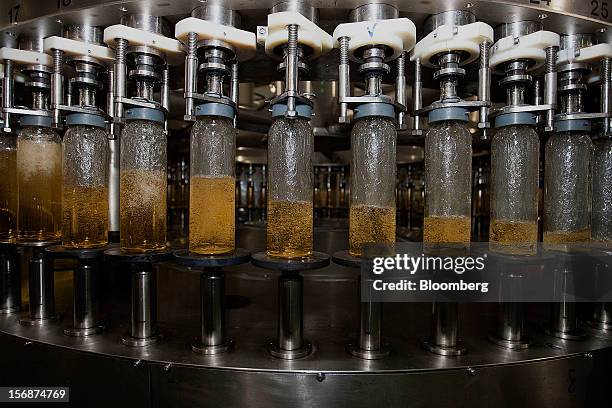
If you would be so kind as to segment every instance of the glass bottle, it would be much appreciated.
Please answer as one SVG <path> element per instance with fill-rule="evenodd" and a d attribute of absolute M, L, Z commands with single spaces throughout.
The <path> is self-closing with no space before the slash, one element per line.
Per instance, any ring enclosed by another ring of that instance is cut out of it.
<path fill-rule="evenodd" d="M 369 116 L 358 120 L 353 127 L 351 134 L 351 167 L 352 171 L 349 219 L 349 253 L 353 256 L 361 257 L 364 244 L 375 243 L 390 245 L 395 244 L 396 219 L 395 184 L 396 174 L 396 130 L 392 118 Z"/>
<path fill-rule="evenodd" d="M 313 172 L 312 157 L 314 150 L 314 136 L 307 119 L 302 117 L 290 118 L 281 117 L 273 121 L 268 134 L 268 164 L 267 215 L 267 252 L 268 256 L 291 259 L 306 257 L 312 254 L 313 228 Z"/>
<path fill-rule="evenodd" d="M 104 128 L 86 125 L 76 125 L 68 128 L 63 139 L 63 162 L 62 209 L 63 213 L 62 246 L 76 248 L 92 248 L 105 246 L 108 242 L 109 207 L 108 176 L 108 137 Z"/>
<path fill-rule="evenodd" d="M 17 141 L 18 207 L 18 242 L 56 241 L 61 238 L 61 213 L 62 153 L 61 140 L 56 131 L 49 127 L 37 126 L 24 126 L 19 135 Z"/>
<path fill-rule="evenodd" d="M 592 206 L 592 240 L 605 243 L 609 245 L 612 243 L 612 138 L 608 136 L 595 142 L 593 153 Z"/>
<path fill-rule="evenodd" d="M 121 247 L 122 251 L 134 253 L 158 251 L 166 249 L 167 173 L 167 142 L 162 123 L 149 120 L 132 120 L 127 122 L 121 133 L 120 190 L 120 209 L 121 219 L 120 223 Z"/>
<path fill-rule="evenodd" d="M 200 254 L 219 254 L 231 252 L 235 249 L 235 140 L 236 132 L 231 119 L 217 116 L 205 116 L 198 118 L 191 130 L 191 151 L 189 237 L 189 251 Z"/>
<path fill-rule="evenodd" d="M 547 247 L 554 249 L 565 249 L 567 243 L 584 242 L 590 240 L 591 232 L 590 220 L 591 216 L 591 193 L 590 163 L 592 152 L 592 143 L 588 134 L 581 132 L 564 132 L 553 134 L 548 140 L 545 150 L 545 181 L 544 204 L 544 229 L 543 240 Z"/>
<path fill-rule="evenodd" d="M 489 231 L 490 250 L 511 254 L 524 255 L 536 254 L 537 246 L 538 222 L 538 188 L 539 142 L 538 135 L 531 125 L 512 125 L 499 128 L 493 139 L 491 145 L 491 195 L 490 210 L 491 222 Z"/>
<path fill-rule="evenodd" d="M 423 236 L 423 241 L 435 247 L 439 244 L 448 243 L 461 246 L 469 244 L 471 232 L 471 218 L 472 150 L 471 145 L 472 137 L 465 123 L 458 121 L 440 121 L 432 124 L 426 134 L 425 141 L 425 214 Z"/>
<path fill-rule="evenodd" d="M 2 181 L 0 184 L 0 242 L 11 242 L 16 238 L 17 221 L 18 189 L 17 188 L 17 167 L 16 163 L 17 153 L 17 138 L 14 134 L 0 132 L 0 178 Z"/>

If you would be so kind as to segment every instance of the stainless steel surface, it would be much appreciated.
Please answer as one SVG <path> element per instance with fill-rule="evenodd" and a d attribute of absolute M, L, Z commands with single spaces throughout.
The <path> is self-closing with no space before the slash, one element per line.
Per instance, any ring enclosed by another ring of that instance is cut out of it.
<path fill-rule="evenodd" d="M 54 278 L 53 260 L 46 256 L 43 249 L 39 248 L 33 249 L 28 263 L 29 279 L 29 320 L 36 321 L 51 319 L 56 316 L 55 311 Z"/>
<path fill-rule="evenodd" d="M 303 298 L 303 277 L 298 273 L 290 272 L 281 274 L 278 279 L 278 294 L 279 298 L 278 321 L 278 349 L 290 352 L 303 350 L 305 344 L 304 340 L 303 317 L 304 319 Z"/>
<path fill-rule="evenodd" d="M 78 41 L 99 45 L 103 45 L 103 29 L 100 27 L 84 25 L 72 24 L 64 26 L 63 35 L 66 38 L 72 39 Z"/>
<path fill-rule="evenodd" d="M 546 113 L 545 131 L 549 132 L 553 130 L 555 109 L 557 102 L 558 75 L 557 72 L 557 47 L 548 47 L 546 50 L 546 71 L 544 79 L 544 104 L 552 106 Z"/>
<path fill-rule="evenodd" d="M 427 34 L 433 31 L 437 28 L 444 25 L 460 26 L 470 24 L 476 21 L 476 17 L 471 11 L 463 10 L 449 10 L 431 16 L 426 19 L 423 25 L 424 34 Z"/>
<path fill-rule="evenodd" d="M 274 2 L 273 6 L 270 9 L 270 13 L 284 12 L 285 11 L 297 12 L 316 24 L 319 18 L 319 13 L 317 9 L 307 1 L 295 0 L 291 0 L 283 1 L 273 0 Z"/>
<path fill-rule="evenodd" d="M 511 36 L 515 38 L 523 36 L 539 31 L 543 29 L 543 23 L 540 21 L 516 21 L 499 24 L 494 30 L 494 41 L 498 41 L 499 39 Z"/>
<path fill-rule="evenodd" d="M 130 332 L 131 338 L 138 340 L 153 338 L 157 335 L 157 285 L 156 272 L 151 265 L 147 264 L 141 265 L 134 263 L 132 273 L 131 327 Z"/>
<path fill-rule="evenodd" d="M 353 22 L 372 21 L 377 20 L 394 19 L 399 17 L 399 12 L 397 8 L 390 4 L 378 3 L 368 3 L 351 10 L 348 17 L 349 21 Z"/>
<path fill-rule="evenodd" d="M 201 316 L 201 326 L 200 345 L 208 347 L 220 346 L 227 343 L 225 321 L 225 275 L 220 269 L 212 268 L 209 270 L 204 270 L 201 274 L 200 280 L 201 302 L 201 306 L 200 310 Z"/>
<path fill-rule="evenodd" d="M 120 24 L 149 32 L 163 35 L 167 37 L 173 37 L 173 31 L 168 21 L 161 16 L 141 13 L 143 14 L 131 14 L 123 15 L 120 20 Z"/>
<path fill-rule="evenodd" d="M 432 333 L 428 348 L 433 353 L 444 355 L 451 355 L 455 356 L 465 354 L 466 350 L 460 343 L 458 339 L 459 323 L 458 308 L 458 304 L 453 302 L 445 303 L 439 303 L 437 302 L 432 305 Z"/>
<path fill-rule="evenodd" d="M 231 26 L 239 28 L 241 23 L 240 15 L 235 11 L 233 11 L 221 4 L 206 4 L 197 7 L 191 11 L 191 16 L 212 22 L 222 25 Z"/>
<path fill-rule="evenodd" d="M 15 313 L 19 311 L 21 307 L 21 282 L 20 257 L 16 249 L 2 249 L 0 253 L 0 314 L 6 314 Z"/>

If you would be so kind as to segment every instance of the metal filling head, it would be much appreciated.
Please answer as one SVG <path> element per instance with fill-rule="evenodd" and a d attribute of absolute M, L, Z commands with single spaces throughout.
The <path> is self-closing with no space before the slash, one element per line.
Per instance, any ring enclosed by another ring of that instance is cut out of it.
<path fill-rule="evenodd" d="M 464 69 L 459 67 L 463 56 L 461 52 L 452 51 L 437 55 L 437 64 L 440 69 L 434 73 L 434 79 L 440 81 L 440 101 L 457 101 L 460 99 L 457 90 L 459 79 L 465 77 L 466 73 Z"/>
<path fill-rule="evenodd" d="M 474 14 L 465 10 L 450 10 L 433 15 L 427 18 L 424 23 L 424 35 L 426 35 L 443 25 L 461 26 L 477 22 Z"/>
<path fill-rule="evenodd" d="M 372 3 L 363 5 L 352 10 L 349 14 L 349 21 L 354 22 L 394 19 L 399 18 L 399 11 L 396 7 L 386 4 Z"/>
<path fill-rule="evenodd" d="M 128 77 L 136 83 L 136 98 L 149 101 L 153 101 L 153 90 L 155 85 L 161 83 L 162 79 L 162 71 L 165 64 L 165 55 L 156 49 L 144 46 L 136 46 L 127 48 L 128 72 Z"/>
<path fill-rule="evenodd" d="M 100 45 L 105 46 L 103 39 L 103 30 L 101 27 L 84 25 L 79 25 L 73 24 L 71 25 L 65 25 L 63 33 L 63 37 L 66 38 L 86 43 Z"/>
<path fill-rule="evenodd" d="M 232 74 L 232 64 L 235 60 L 235 53 L 233 47 L 223 41 L 213 40 L 207 40 L 199 43 L 198 48 L 199 59 L 204 62 L 199 65 L 199 71 L 203 73 L 205 78 L 206 89 L 205 93 L 211 95 L 219 97 L 223 97 L 223 85 Z"/>
<path fill-rule="evenodd" d="M 302 1 L 288 0 L 290 1 L 284 1 L 277 3 L 270 9 L 270 13 L 287 12 L 296 12 L 302 15 L 317 25 L 319 21 L 319 14 L 318 9 L 309 4 L 308 2 Z"/>
<path fill-rule="evenodd" d="M 497 26 L 494 30 L 494 38 L 496 42 L 501 39 L 511 36 L 511 37 L 516 38 L 534 33 L 543 29 L 543 25 L 541 21 L 532 21 L 526 20 L 524 21 L 519 21 L 508 23 L 504 23 Z"/>
<path fill-rule="evenodd" d="M 382 82 L 383 76 L 390 73 L 390 66 L 384 63 L 385 57 L 385 47 L 374 46 L 366 48 L 360 51 L 360 55 L 363 62 L 358 69 L 364 79 L 366 87 L 365 94 L 375 96 L 382 94 Z"/>
<path fill-rule="evenodd" d="M 120 24 L 152 33 L 159 34 L 168 37 L 173 37 L 173 31 L 169 22 L 161 17 L 144 14 L 129 14 L 121 16 Z"/>
<path fill-rule="evenodd" d="M 28 77 L 24 83 L 26 90 L 30 91 L 32 95 L 32 99 L 31 108 L 37 110 L 49 110 L 49 102 L 51 87 L 51 79 L 52 69 L 43 65 L 30 65 L 22 68 L 21 72 Z"/>
<path fill-rule="evenodd" d="M 228 26 L 239 28 L 241 24 L 241 18 L 239 13 L 220 4 L 207 4 L 195 8 L 191 13 L 191 16 L 197 18 L 218 24 Z"/>
<path fill-rule="evenodd" d="M 103 83 L 100 77 L 105 68 L 99 61 L 93 58 L 85 56 L 67 58 L 66 62 L 74 68 L 76 75 L 69 79 L 69 83 L 68 92 L 73 93 L 77 93 L 78 97 L 77 102 L 77 106 L 88 107 L 96 106 L 96 93 L 103 88 Z"/>
<path fill-rule="evenodd" d="M 531 63 L 530 61 L 524 60 L 517 60 L 506 63 L 504 68 L 505 76 L 498 84 L 506 89 L 507 102 L 507 106 L 516 106 L 525 104 L 525 93 L 527 88 L 533 81 L 532 76 L 527 74 L 527 70 Z"/>

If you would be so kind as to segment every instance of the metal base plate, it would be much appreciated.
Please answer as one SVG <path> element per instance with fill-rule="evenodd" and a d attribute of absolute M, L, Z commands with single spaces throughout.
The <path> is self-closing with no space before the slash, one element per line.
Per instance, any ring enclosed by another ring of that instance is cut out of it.
<path fill-rule="evenodd" d="M 293 350 L 287 350 L 281 349 L 275 342 L 271 342 L 268 347 L 268 351 L 273 357 L 286 360 L 293 360 L 303 358 L 311 354 L 313 350 L 312 344 L 306 340 L 304 344 L 301 348 Z"/>
<path fill-rule="evenodd" d="M 504 339 L 496 335 L 489 335 L 488 338 L 491 342 L 501 347 L 512 350 L 523 350 L 528 349 L 532 341 L 528 336 L 522 336 L 521 340 L 515 341 Z"/>
<path fill-rule="evenodd" d="M 67 327 L 63 330 L 65 335 L 73 337 L 85 337 L 102 333 L 106 328 L 103 324 L 89 328 L 83 328 Z"/>
<path fill-rule="evenodd" d="M 447 347 L 438 345 L 433 342 L 430 337 L 420 339 L 420 343 L 423 348 L 428 351 L 432 353 L 444 356 L 459 356 L 463 355 L 467 353 L 467 349 L 461 341 L 457 342 L 456 346 L 452 347 Z"/>
<path fill-rule="evenodd" d="M 9 315 L 11 314 L 18 313 L 22 310 L 21 309 L 20 307 L 15 307 L 11 308 L 8 308 L 0 309 L 0 315 Z"/>
<path fill-rule="evenodd" d="M 46 247 L 45 251 L 51 256 L 59 259 L 64 258 L 78 259 L 80 260 L 102 258 L 105 251 L 109 249 L 109 246 L 100 247 L 96 248 L 84 248 L 80 249 L 76 248 L 67 248 L 60 245 Z"/>
<path fill-rule="evenodd" d="M 605 332 L 610 331 L 612 331 L 612 323 L 602 322 L 603 321 L 587 320 L 586 325 L 590 328 Z"/>
<path fill-rule="evenodd" d="M 159 333 L 155 335 L 151 336 L 147 338 L 136 338 L 132 337 L 130 333 L 126 333 L 126 334 L 122 336 L 121 340 L 124 345 L 132 347 L 143 347 L 154 344 L 160 341 L 163 336 Z"/>
<path fill-rule="evenodd" d="M 157 252 L 135 253 L 129 253 L 123 252 L 119 247 L 115 247 L 106 250 L 103 255 L 110 260 L 115 261 L 129 263 L 152 263 L 170 260 L 173 256 L 172 252 L 168 249 Z"/>
<path fill-rule="evenodd" d="M 347 344 L 347 351 L 352 355 L 359 358 L 366 360 L 377 360 L 382 359 L 390 355 L 390 349 L 385 346 L 378 350 L 366 350 L 361 348 L 355 344 Z"/>
<path fill-rule="evenodd" d="M 219 345 L 210 346 L 202 344 L 201 340 L 199 339 L 194 340 L 191 345 L 191 348 L 193 352 L 204 355 L 214 355 L 227 352 L 233 348 L 234 344 L 233 339 L 229 338 L 223 343 Z"/>
<path fill-rule="evenodd" d="M 47 318 L 41 319 L 33 319 L 28 315 L 23 317 L 22 317 L 19 322 L 21 326 L 40 326 L 56 322 L 60 319 L 61 315 L 55 315 Z"/>
<path fill-rule="evenodd" d="M 348 250 L 345 250 L 336 252 L 332 255 L 332 261 L 337 264 L 343 266 L 354 268 L 360 268 L 363 260 L 361 258 L 355 257 L 350 254 Z"/>
<path fill-rule="evenodd" d="M 173 253 L 175 259 L 180 265 L 187 266 L 207 268 L 216 268 L 237 265 L 248 262 L 250 259 L 250 252 L 241 248 L 236 248 L 233 253 L 213 255 L 201 255 L 189 252 L 188 250 L 178 250 Z"/>
<path fill-rule="evenodd" d="M 547 328 L 546 327 L 545 333 L 550 336 L 558 338 L 564 340 L 570 340 L 575 341 L 584 340 L 587 336 L 586 332 L 581 329 L 575 329 L 574 331 L 566 332 L 557 331 Z"/>
<path fill-rule="evenodd" d="M 265 269 L 282 271 L 284 272 L 309 270 L 322 268 L 329 265 L 330 261 L 329 255 L 321 252 L 314 252 L 308 257 L 301 259 L 287 259 L 271 257 L 266 254 L 266 252 L 260 252 L 252 255 L 252 264 Z"/>

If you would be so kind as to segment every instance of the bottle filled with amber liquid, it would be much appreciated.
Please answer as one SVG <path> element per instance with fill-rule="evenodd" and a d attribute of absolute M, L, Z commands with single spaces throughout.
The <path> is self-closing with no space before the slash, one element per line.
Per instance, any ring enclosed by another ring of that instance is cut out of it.
<path fill-rule="evenodd" d="M 165 250 L 167 246 L 166 238 L 167 214 L 167 142 L 162 122 L 155 120 L 145 120 L 128 120 L 122 131 L 121 136 L 120 193 L 120 220 L 121 250 L 128 253 L 136 253 L 157 252 Z M 147 108 L 132 108 L 136 109 L 149 109 Z"/>
<path fill-rule="evenodd" d="M 62 149 L 61 140 L 57 132 L 50 127 L 37 125 L 29 126 L 23 117 L 22 122 L 23 128 L 17 139 L 17 164 L 18 206 L 17 241 L 22 242 L 47 242 L 60 240 L 61 236 L 62 213 L 61 209 L 62 193 Z"/>
<path fill-rule="evenodd" d="M 17 227 L 18 196 L 17 181 L 17 138 L 14 134 L 0 132 L 0 178 L 2 181 L 0 184 L 0 242 L 13 242 L 16 237 Z"/>
<path fill-rule="evenodd" d="M 423 230 L 424 249 L 428 252 L 447 251 L 466 251 L 469 247 L 471 235 L 471 219 L 472 137 L 464 122 L 457 120 L 433 122 L 425 137 L 425 214 Z"/>
<path fill-rule="evenodd" d="M 189 236 L 189 251 L 196 254 L 206 255 L 223 254 L 233 252 L 235 248 L 235 213 L 236 191 L 235 164 L 235 142 L 236 132 L 231 118 L 222 116 L 209 116 L 199 116 L 191 131 L 191 156 Z"/>
<path fill-rule="evenodd" d="M 396 179 L 396 140 L 397 136 L 394 123 L 392 118 L 381 116 L 367 116 L 362 118 L 358 117 L 351 133 L 351 189 L 349 215 L 349 252 L 351 256 L 360 257 L 370 250 L 377 251 L 368 255 L 390 254 L 393 250 L 392 246 L 395 242 L 396 222 L 395 184 L 391 181 Z"/>
<path fill-rule="evenodd" d="M 93 248 L 106 246 L 108 242 L 109 208 L 108 175 L 108 136 L 103 126 L 105 121 L 101 120 L 99 126 L 95 126 L 75 124 L 69 127 L 64 136 L 63 143 L 63 161 L 62 210 L 63 214 L 62 235 L 62 246 L 70 248 Z M 68 116 L 68 123 L 72 122 Z"/>
<path fill-rule="evenodd" d="M 494 136 L 491 146 L 491 221 L 489 229 L 489 246 L 492 251 L 512 255 L 535 255 L 537 251 L 538 223 L 538 201 L 539 137 L 532 125 L 522 124 L 501 127 Z"/>
<path fill-rule="evenodd" d="M 313 251 L 313 191 L 314 187 L 312 159 L 314 142 L 314 137 L 307 117 L 287 118 L 281 115 L 273 121 L 268 134 L 268 164 L 267 213 L 267 256 L 289 259 L 298 259 L 310 256 Z"/>
<path fill-rule="evenodd" d="M 545 153 L 544 227 L 543 238 L 544 248 L 550 250 L 565 251 L 582 247 L 591 239 L 591 168 L 592 143 L 589 134 L 584 132 L 560 132 L 552 135 L 547 142 Z"/>

